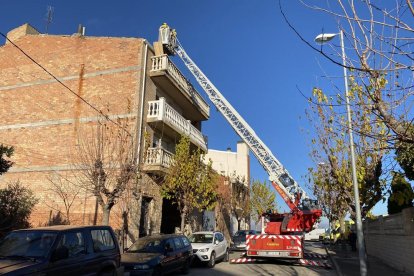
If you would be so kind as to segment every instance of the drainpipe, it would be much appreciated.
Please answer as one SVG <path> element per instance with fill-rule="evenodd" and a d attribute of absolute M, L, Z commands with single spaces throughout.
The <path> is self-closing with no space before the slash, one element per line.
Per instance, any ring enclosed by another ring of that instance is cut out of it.
<path fill-rule="evenodd" d="M 137 126 L 139 122 L 139 127 L 137 133 L 137 142 L 138 140 L 136 151 L 136 161 L 138 165 L 140 163 L 141 149 L 142 135 L 143 133 L 142 128 L 144 117 L 143 119 L 144 111 L 144 106 L 146 82 L 147 61 L 148 55 L 148 43 L 145 39 L 144 42 L 144 46 L 145 44 L 144 52 L 144 56 L 142 64 L 143 64 L 143 68 L 141 76 L 141 84 L 140 93 L 141 95 L 139 111 L 140 109 L 140 118 L 137 118 Z"/>

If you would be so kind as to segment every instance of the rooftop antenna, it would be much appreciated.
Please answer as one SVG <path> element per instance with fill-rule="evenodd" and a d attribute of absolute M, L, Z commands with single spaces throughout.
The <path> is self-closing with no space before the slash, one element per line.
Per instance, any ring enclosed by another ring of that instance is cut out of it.
<path fill-rule="evenodd" d="M 46 21 L 46 29 L 45 33 L 48 34 L 49 25 L 50 25 L 53 19 L 54 8 L 51 6 L 47 6 Z"/>

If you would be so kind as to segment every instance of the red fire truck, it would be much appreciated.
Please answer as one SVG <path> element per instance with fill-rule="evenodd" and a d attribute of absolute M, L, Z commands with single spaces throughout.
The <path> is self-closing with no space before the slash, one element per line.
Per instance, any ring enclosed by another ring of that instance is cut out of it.
<path fill-rule="evenodd" d="M 159 38 L 158 42 L 163 46 L 164 53 L 171 55 L 178 55 L 206 93 L 211 101 L 237 133 L 249 147 L 268 174 L 272 185 L 281 196 L 291 210 L 289 213 L 267 213 L 262 215 L 262 233 L 259 235 L 247 235 L 247 255 L 253 257 L 292 258 L 303 259 L 303 240 L 305 232 L 309 232 L 322 213 L 317 201 L 309 198 L 305 192 L 291 176 L 288 172 L 256 134 L 254 131 L 191 59 L 177 39 L 176 32 L 164 23 L 159 30 Z"/>

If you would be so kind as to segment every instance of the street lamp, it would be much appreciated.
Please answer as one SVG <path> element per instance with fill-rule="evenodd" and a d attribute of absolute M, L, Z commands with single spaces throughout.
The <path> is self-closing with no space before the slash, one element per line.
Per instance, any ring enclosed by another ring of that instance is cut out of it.
<path fill-rule="evenodd" d="M 355 208 L 356 215 L 357 237 L 359 251 L 360 267 L 360 272 L 362 276 L 367 276 L 367 264 L 366 259 L 364 238 L 363 234 L 359 195 L 359 189 L 357 181 L 356 166 L 354 148 L 353 131 L 352 124 L 351 113 L 348 89 L 347 71 L 346 64 L 346 59 L 344 45 L 344 37 L 343 32 L 341 29 L 339 33 L 331 34 L 320 34 L 315 38 L 315 42 L 320 43 L 325 43 L 331 40 L 339 34 L 340 38 L 342 53 L 342 59 L 344 75 L 345 89 L 345 94 L 347 115 L 348 125 L 348 130 L 350 146 L 351 158 L 352 176 L 354 192 Z"/>

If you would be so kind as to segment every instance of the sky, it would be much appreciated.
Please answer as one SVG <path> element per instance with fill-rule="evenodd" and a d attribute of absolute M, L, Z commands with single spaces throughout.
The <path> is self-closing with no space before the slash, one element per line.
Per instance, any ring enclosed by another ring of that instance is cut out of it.
<path fill-rule="evenodd" d="M 2 2 L 2 17 L 0 23 L 0 31 L 4 33 L 25 23 L 29 23 L 41 32 L 45 32 L 47 6 L 52 6 L 54 10 L 52 21 L 47 29 L 50 34 L 72 34 L 76 32 L 79 24 L 86 26 L 86 36 L 142 37 L 151 42 L 158 40 L 158 27 L 165 22 L 177 30 L 179 40 L 189 55 L 239 113 L 250 125 L 282 164 L 305 190 L 307 168 L 313 166 L 309 156 L 309 137 L 305 132 L 310 128 L 304 113 L 308 103 L 299 90 L 307 97 L 311 96 L 312 87 L 327 85 L 321 76 L 327 73 L 332 76 L 342 76 L 342 68 L 336 67 L 302 42 L 285 21 L 279 9 L 279 2 L 275 0 L 164 0 L 83 1 L 43 0 L 31 1 L 16 0 Z M 290 21 L 306 40 L 312 42 L 315 36 L 323 32 L 337 32 L 335 21 L 331 18 L 304 7 L 299 1 L 281 0 L 284 11 Z M 203 133 L 208 136 L 208 145 L 210 149 L 225 150 L 230 146 L 234 152 L 240 139 L 218 111 L 211 105 L 211 118 L 201 126 Z M 268 175 L 252 154 L 251 159 L 251 178 L 263 181 L 268 179 Z M 180 67 L 182 72 L 195 84 L 196 82 L 180 60 L 175 57 L 174 62 Z M 374 214 L 386 214 L 386 206 L 380 204 L 374 208 Z M 288 211 L 288 207 L 278 198 L 280 210 Z M 202 89 L 197 88 L 201 95 L 207 98 Z M 338 86 L 344 87 L 339 81 Z M 333 41 L 334 45 L 340 41 Z"/>

